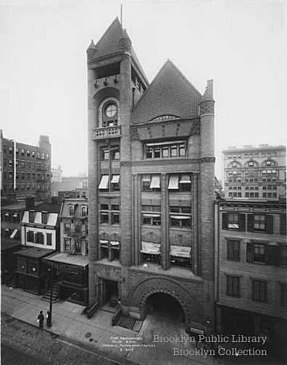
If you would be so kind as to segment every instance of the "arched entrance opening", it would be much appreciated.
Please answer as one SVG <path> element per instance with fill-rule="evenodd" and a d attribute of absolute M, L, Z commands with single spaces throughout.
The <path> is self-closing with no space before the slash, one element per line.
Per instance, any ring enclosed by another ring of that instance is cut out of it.
<path fill-rule="evenodd" d="M 171 295 L 164 293 L 154 293 L 147 298 L 145 304 L 145 313 L 148 315 L 153 315 L 159 320 L 167 320 L 170 322 L 176 321 L 179 325 L 180 324 L 184 325 L 185 319 L 184 311 L 180 303 Z"/>

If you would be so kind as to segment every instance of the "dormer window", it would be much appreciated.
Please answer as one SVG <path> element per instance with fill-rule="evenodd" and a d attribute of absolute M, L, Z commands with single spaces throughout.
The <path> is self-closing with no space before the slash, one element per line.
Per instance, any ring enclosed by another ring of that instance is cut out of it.
<path fill-rule="evenodd" d="M 45 224 L 46 225 L 48 221 L 48 212 L 42 212 L 42 224 Z"/>
<path fill-rule="evenodd" d="M 35 211 L 29 211 L 29 223 L 34 223 L 35 217 Z"/>

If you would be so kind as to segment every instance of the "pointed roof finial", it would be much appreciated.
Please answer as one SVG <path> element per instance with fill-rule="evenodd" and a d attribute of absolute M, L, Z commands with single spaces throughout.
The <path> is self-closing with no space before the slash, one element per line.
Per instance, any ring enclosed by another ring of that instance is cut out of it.
<path fill-rule="evenodd" d="M 120 11 L 120 22 L 123 27 L 123 4 L 121 4 Z"/>

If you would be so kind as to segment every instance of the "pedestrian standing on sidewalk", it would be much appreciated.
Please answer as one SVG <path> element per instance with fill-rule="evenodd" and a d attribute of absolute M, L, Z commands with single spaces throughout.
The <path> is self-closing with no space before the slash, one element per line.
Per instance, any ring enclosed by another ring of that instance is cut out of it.
<path fill-rule="evenodd" d="M 51 327 L 51 315 L 50 311 L 47 311 L 46 318 L 47 327 Z"/>
<path fill-rule="evenodd" d="M 40 314 L 38 316 L 38 320 L 37 320 L 39 324 L 39 328 L 41 329 L 43 328 L 44 318 L 43 311 L 40 311 Z"/>

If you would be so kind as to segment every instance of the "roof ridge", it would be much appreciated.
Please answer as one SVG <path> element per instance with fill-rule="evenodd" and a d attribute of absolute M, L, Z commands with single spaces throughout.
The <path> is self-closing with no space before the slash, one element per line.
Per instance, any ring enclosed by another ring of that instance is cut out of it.
<path fill-rule="evenodd" d="M 102 35 L 98 41 L 95 46 L 97 48 L 98 45 L 105 37 L 110 31 L 111 28 L 117 23 L 118 23 L 118 26 L 119 24 L 123 33 L 123 28 L 117 16 L 114 20 L 106 30 L 103 35 Z"/>
<path fill-rule="evenodd" d="M 195 92 L 198 93 L 199 96 L 203 96 L 201 94 L 196 88 L 189 80 L 180 70 L 170 59 L 167 59 L 166 63 L 170 63 L 171 65 L 176 71 L 185 82 L 194 89 Z"/>

